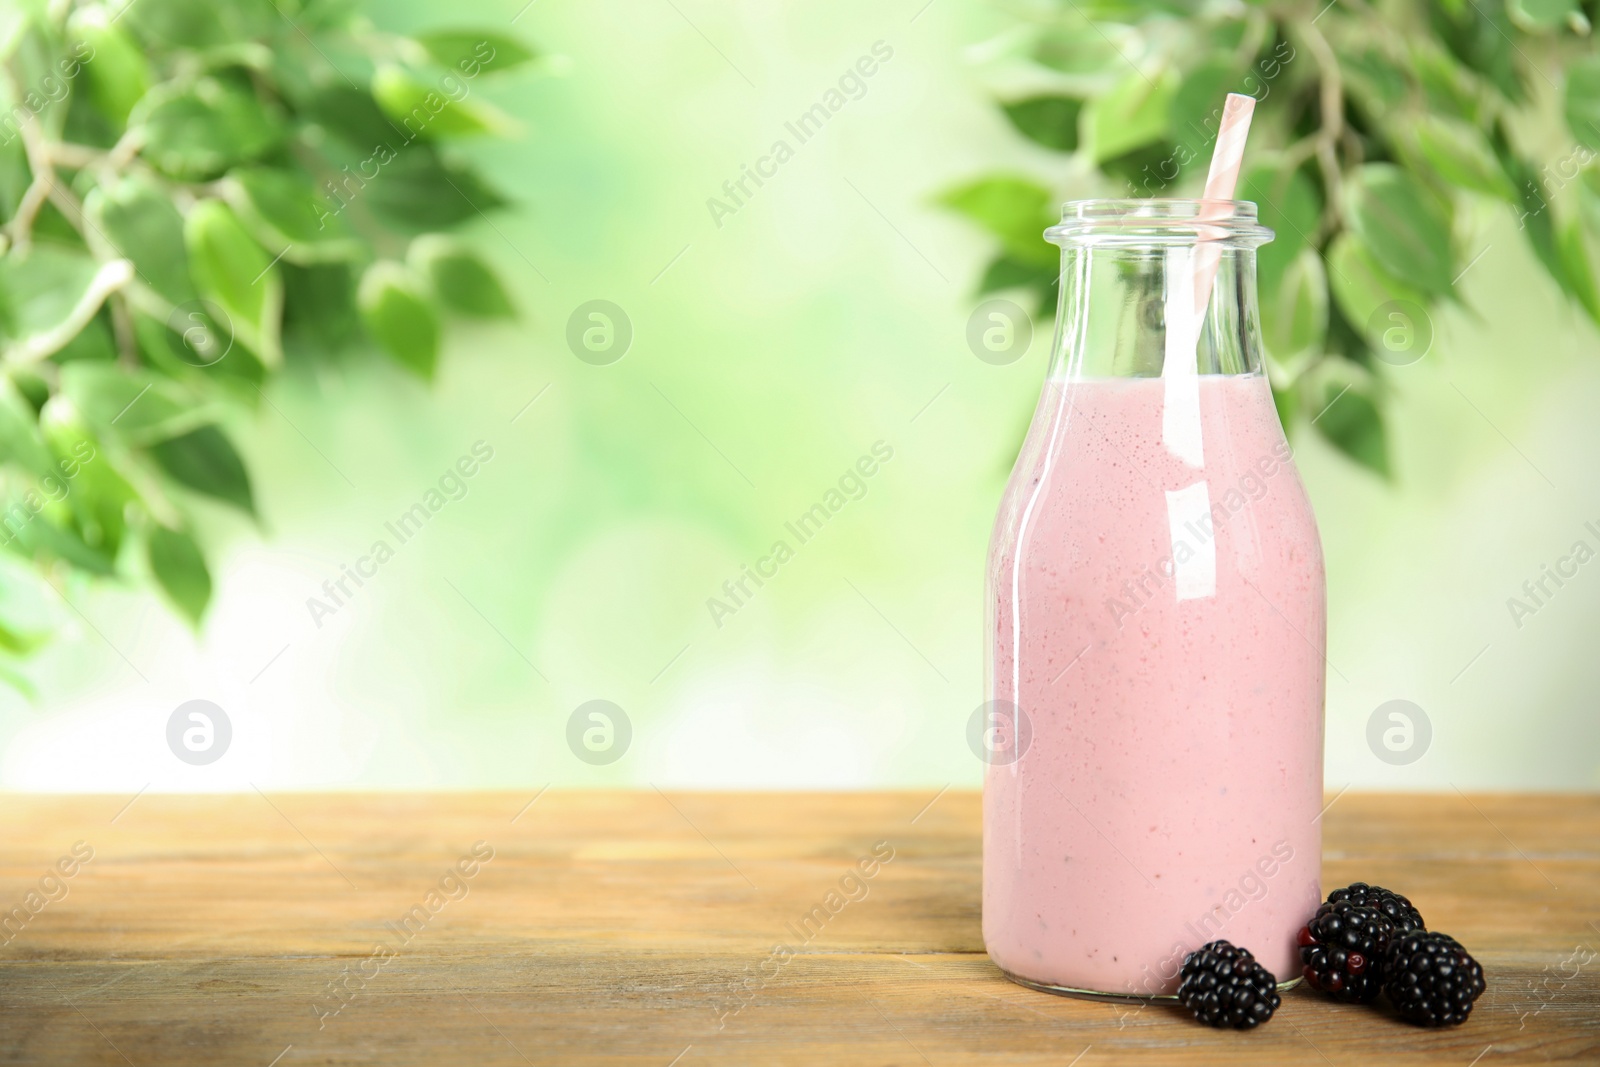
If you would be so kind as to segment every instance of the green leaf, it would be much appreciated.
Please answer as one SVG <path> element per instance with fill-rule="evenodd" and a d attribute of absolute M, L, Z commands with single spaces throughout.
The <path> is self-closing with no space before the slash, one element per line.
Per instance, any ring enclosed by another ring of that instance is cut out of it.
<path fill-rule="evenodd" d="M 131 371 L 115 364 L 75 362 L 60 370 L 61 395 L 71 401 L 77 414 L 101 435 L 116 437 L 132 445 L 143 445 L 190 431 L 215 417 L 216 412 L 186 387 L 165 376 L 146 371 Z"/>
<path fill-rule="evenodd" d="M 198 626 L 211 596 L 212 582 L 202 552 L 193 538 L 184 532 L 157 525 L 150 530 L 147 546 L 148 561 L 153 574 L 166 594 L 192 625 Z"/>
<path fill-rule="evenodd" d="M 1140 198 L 1161 196 L 1162 191 L 1183 176 L 1182 160 L 1193 155 L 1186 150 L 1164 140 L 1149 143 L 1115 158 L 1100 162 L 1100 170 L 1108 177 L 1124 183 L 1126 196 Z"/>
<path fill-rule="evenodd" d="M 144 96 L 150 85 L 150 70 L 145 54 L 130 34 L 112 21 L 103 7 L 78 7 L 68 21 L 69 32 L 85 50 L 82 54 L 88 58 L 81 68 L 87 79 L 90 98 L 109 120 L 118 125 L 125 123 L 134 105 Z"/>
<path fill-rule="evenodd" d="M 0 61 L 9 58 L 28 28 L 31 19 L 41 12 L 31 12 L 24 4 L 8 4 L 0 7 Z"/>
<path fill-rule="evenodd" d="M 63 366 L 71 362 L 82 360 L 97 362 L 113 362 L 118 356 L 108 316 L 103 307 L 100 312 L 90 319 L 78 334 L 51 357 L 51 362 Z"/>
<path fill-rule="evenodd" d="M 1328 286 L 1321 259 L 1314 248 L 1304 248 L 1288 269 L 1281 283 L 1270 293 L 1263 291 L 1261 305 L 1262 334 L 1269 354 L 1281 367 L 1289 368 L 1304 357 L 1313 356 L 1322 351 L 1327 331 L 1329 306 Z"/>
<path fill-rule="evenodd" d="M 1043 239 L 1043 231 L 1055 223 L 1054 198 L 1047 190 L 1026 178 L 998 175 L 981 179 L 945 192 L 938 197 L 939 202 L 976 223 L 1000 239 L 1008 254 L 1019 260 L 1053 267 L 1058 258 L 1057 250 Z"/>
<path fill-rule="evenodd" d="M 1079 140 L 1078 122 L 1084 105 L 1080 98 L 1057 95 L 1045 95 L 1026 98 L 1002 106 L 1004 112 L 1019 132 L 1041 146 L 1057 151 L 1071 152 L 1076 150 Z"/>
<path fill-rule="evenodd" d="M 263 245 L 289 262 L 303 264 L 357 258 L 363 247 L 343 214 L 341 205 L 331 203 L 317 192 L 309 176 L 296 170 L 262 167 L 246 167 L 231 171 L 223 184 L 224 197 L 242 221 Z"/>
<path fill-rule="evenodd" d="M 0 136 L 0 217 L 10 219 L 14 216 L 32 180 L 22 139 L 16 136 L 8 141 Z M 0 93 L 0 103 L 4 102 L 4 95 Z"/>
<path fill-rule="evenodd" d="M 444 138 L 485 134 L 502 135 L 514 129 L 512 121 L 496 108 L 471 98 L 464 83 L 431 85 L 418 79 L 400 67 L 387 65 L 376 70 L 372 82 L 373 96 L 387 116 L 400 127 L 404 140 Z M 451 94 L 452 88 L 462 90 L 459 100 Z"/>
<path fill-rule="evenodd" d="M 354 336 L 359 321 L 355 306 L 355 284 L 351 267 L 343 262 L 300 267 L 289 265 L 284 268 L 285 292 L 284 334 L 302 348 L 309 346 L 325 351 L 336 351 Z"/>
<path fill-rule="evenodd" d="M 407 234 L 447 229 L 504 205 L 505 201 L 469 168 L 442 160 L 430 146 L 419 143 L 405 148 L 382 168 L 382 180 L 371 182 L 361 194 L 368 206 L 392 227 Z"/>
<path fill-rule="evenodd" d="M 80 303 L 88 294 L 99 267 L 91 258 L 81 253 L 51 245 L 36 245 L 23 257 L 14 251 L 0 258 L 0 301 L 4 301 L 4 333 L 15 339 L 23 339 L 55 330 L 67 323 Z"/>
<path fill-rule="evenodd" d="M 97 443 L 71 399 L 59 394 L 47 402 L 40 414 L 40 427 L 53 452 L 60 475 L 71 487 L 67 497 L 77 529 L 85 544 L 112 558 L 116 558 L 125 530 L 128 505 L 138 500 L 138 494 L 112 465 L 111 459 Z"/>
<path fill-rule="evenodd" d="M 139 280 L 175 305 L 193 299 L 197 294 L 190 276 L 188 260 L 184 245 L 183 220 L 167 194 L 151 180 L 142 176 L 134 175 L 122 179 L 109 189 L 92 189 L 84 205 L 96 229 L 107 237 L 118 252 L 133 262 Z"/>
<path fill-rule="evenodd" d="M 1275 238 L 1257 251 L 1258 278 L 1263 292 L 1275 289 L 1289 267 L 1317 236 L 1322 209 L 1321 200 L 1314 186 L 1300 169 L 1287 170 L 1274 161 L 1263 161 L 1244 172 L 1235 198 L 1257 203 L 1259 221 L 1274 230 Z"/>
<path fill-rule="evenodd" d="M 535 51 L 521 42 L 497 31 L 463 30 L 433 30 L 413 37 L 435 63 L 463 74 L 470 78 L 484 72 L 503 72 L 525 64 L 536 57 Z"/>
<path fill-rule="evenodd" d="M 1316 394 L 1319 413 L 1312 416 L 1317 429 L 1333 446 L 1358 463 L 1387 479 L 1391 474 L 1385 425 L 1369 383 L 1352 364 L 1344 364 L 1342 368 L 1334 366 L 1331 373 L 1320 375 Z"/>
<path fill-rule="evenodd" d="M 40 431 L 34 410 L 8 377 L 0 376 L 0 463 L 13 464 L 39 478 L 56 476 L 55 463 Z"/>
<path fill-rule="evenodd" d="M 1371 340 L 1371 332 L 1381 328 L 1379 310 L 1391 302 L 1406 301 L 1424 308 L 1429 304 L 1428 296 L 1387 274 L 1361 239 L 1350 231 L 1337 236 L 1326 251 L 1329 284 L 1336 302 L 1345 319 Z"/>
<path fill-rule="evenodd" d="M 1565 293 L 1576 296 L 1572 281 L 1568 275 L 1555 230 L 1553 210 L 1545 198 L 1543 181 L 1537 168 L 1513 152 L 1502 130 L 1497 129 L 1491 142 L 1509 179 L 1517 191 L 1518 224 L 1536 257 Z"/>
<path fill-rule="evenodd" d="M 277 367 L 281 362 L 279 335 L 283 283 L 272 258 L 251 236 L 228 206 L 218 200 L 202 200 L 191 208 L 183 229 L 190 262 L 191 276 L 202 294 L 213 301 L 232 318 L 227 325 L 236 339 L 255 353 L 267 367 Z"/>
<path fill-rule="evenodd" d="M 254 517 L 255 509 L 250 482 L 242 459 L 228 438 L 215 425 L 207 425 L 177 437 L 151 445 L 148 451 L 165 473 L 178 483 L 198 492 L 229 503 Z"/>
<path fill-rule="evenodd" d="M 1092 100 L 1087 109 L 1086 126 L 1092 158 L 1097 163 L 1120 156 L 1132 149 L 1163 139 L 1169 131 L 1171 103 L 1178 89 L 1178 75 L 1170 69 L 1165 69 L 1153 79 L 1137 72 L 1124 79 L 1104 94 Z"/>
<path fill-rule="evenodd" d="M 1407 173 L 1390 164 L 1368 164 L 1360 168 L 1346 183 L 1346 216 L 1350 226 L 1386 273 L 1434 296 L 1451 293 L 1454 274 L 1450 219 L 1447 209 Z"/>
<path fill-rule="evenodd" d="M 1034 58 L 1044 66 L 1067 75 L 1096 75 L 1112 69 L 1125 62 L 1114 40 L 1120 35 L 1125 40 L 1128 32 L 1125 28 L 1098 26 L 1084 22 L 1074 26 L 1052 26 L 1041 35 L 1034 48 Z"/>
<path fill-rule="evenodd" d="M 1017 260 L 1003 254 L 991 262 L 980 281 L 977 292 L 981 295 L 999 291 L 1021 289 L 1033 294 L 1033 311 L 1041 321 L 1055 315 L 1058 293 L 1059 270 Z"/>
<path fill-rule="evenodd" d="M 469 247 L 463 243 L 440 235 L 426 235 L 413 241 L 408 251 L 407 262 L 415 276 L 426 279 L 444 307 L 462 314 L 484 318 L 515 317 L 515 309 L 499 280 L 487 264 Z"/>
<path fill-rule="evenodd" d="M 1453 10 L 1446 4 L 1431 5 L 1428 12 L 1432 28 L 1445 46 L 1460 62 L 1462 66 L 1488 81 L 1508 100 L 1516 103 L 1526 95 L 1516 61 L 1515 28 L 1511 25 L 1502 5 L 1495 3 L 1485 5 L 1475 1 L 1469 4 L 1457 4 Z"/>
<path fill-rule="evenodd" d="M 1600 57 L 1592 54 L 1568 67 L 1564 108 L 1564 113 L 1569 129 L 1579 143 L 1590 149 L 1600 150 Z"/>
<path fill-rule="evenodd" d="M 10 379 L 27 404 L 36 412 L 44 405 L 51 395 L 51 384 L 33 368 L 15 368 L 10 373 Z"/>
<path fill-rule="evenodd" d="M 1054 285 L 1058 270 L 1042 267 L 1036 263 L 1018 260 L 1002 254 L 995 258 L 986 269 L 978 289 L 979 295 L 1016 288 L 1034 289 Z"/>
<path fill-rule="evenodd" d="M 357 300 L 363 323 L 369 334 L 401 364 L 424 378 L 432 378 L 437 359 L 439 332 L 437 314 L 411 273 L 401 264 L 389 261 L 379 261 L 367 269 L 360 283 Z"/>
<path fill-rule="evenodd" d="M 1507 10 L 1511 20 L 1525 30 L 1533 32 L 1547 32 L 1567 25 L 1570 18 L 1580 13 L 1578 0 L 1508 0 Z"/>
<path fill-rule="evenodd" d="M 351 147 L 363 153 L 371 153 L 379 145 L 395 146 L 405 144 L 405 135 L 389 120 L 370 93 L 340 82 L 319 89 L 307 105 L 307 113 L 323 128 Z"/>
<path fill-rule="evenodd" d="M 1409 80 L 1405 72 L 1378 48 L 1368 48 L 1345 51 L 1338 56 L 1347 84 L 1347 90 L 1353 92 L 1362 102 L 1369 114 L 1383 118 L 1404 103 L 1409 89 Z"/>
<path fill-rule="evenodd" d="M 1450 184 L 1515 202 L 1518 194 L 1504 173 L 1482 133 L 1469 123 L 1432 115 L 1418 116 L 1411 130 L 1420 159 L 1441 178 Z"/>
<path fill-rule="evenodd" d="M 80 253 L 52 245 L 35 245 L 29 252 L 0 257 L 0 338 L 10 334 L 11 343 L 5 345 L 6 355 L 15 366 L 27 366 L 52 355 L 60 362 L 95 354 L 96 326 L 104 317 L 101 311 L 105 299 L 134 279 L 131 264 L 121 258 L 98 264 Z"/>
<path fill-rule="evenodd" d="M 1579 172 L 1578 202 L 1579 210 L 1591 232 L 1600 235 L 1600 166 L 1591 164 Z"/>
<path fill-rule="evenodd" d="M 227 324 L 227 317 L 212 304 L 195 303 L 176 310 L 163 321 L 138 312 L 134 317 L 134 333 L 139 351 L 149 365 L 161 373 L 187 380 L 197 366 L 204 368 L 212 382 L 220 386 L 238 378 L 257 386 L 264 381 L 265 369 L 259 361 L 246 358 L 226 359 L 233 350 L 235 340 Z M 250 388 L 245 398 L 253 401 L 257 394 Z"/>
<path fill-rule="evenodd" d="M 1291 385 L 1281 387 L 1273 384 L 1272 391 L 1274 405 L 1279 418 L 1281 426 L 1286 434 L 1294 424 L 1300 403 L 1299 391 Z"/>
<path fill-rule="evenodd" d="M 1580 219 L 1572 218 L 1559 230 L 1558 245 L 1566 275 L 1570 283 L 1569 290 L 1593 320 L 1600 326 L 1600 291 L 1584 228 Z"/>
<path fill-rule="evenodd" d="M 0 649 L 14 656 L 25 656 L 35 651 L 48 640 L 49 633 L 33 633 L 13 628 L 8 622 L 0 621 Z M 0 662 L 0 680 L 16 688 L 16 678 L 2 662 Z"/>
<path fill-rule="evenodd" d="M 1475 124 L 1479 121 L 1482 111 L 1482 95 L 1477 89 L 1471 73 L 1465 69 L 1432 38 L 1422 37 L 1412 42 L 1411 65 L 1422 88 L 1428 110 Z"/>
<path fill-rule="evenodd" d="M 275 6 L 275 0 L 133 0 L 121 7 L 125 13 L 119 20 L 126 19 L 136 34 L 149 44 L 162 48 L 203 49 L 224 46 L 240 41 L 265 37 L 284 28 L 285 16 Z"/>
<path fill-rule="evenodd" d="M 260 102 L 247 78 L 231 74 L 203 76 L 186 88 L 153 91 L 135 110 L 133 123 L 142 127 L 146 142 L 142 155 L 164 173 L 182 180 L 197 181 L 216 177 L 230 167 L 260 158 L 279 144 L 285 131 L 278 119 Z"/>
<path fill-rule="evenodd" d="M 19 507 L 32 517 L 17 529 L 15 539 L 25 555 L 35 559 L 58 559 L 78 568 L 100 576 L 110 576 L 116 573 L 115 562 L 113 558 L 85 543 L 75 530 L 60 525 L 46 512 L 33 512 L 26 502 L 26 498 L 0 499 L 5 511 L 12 512 Z"/>

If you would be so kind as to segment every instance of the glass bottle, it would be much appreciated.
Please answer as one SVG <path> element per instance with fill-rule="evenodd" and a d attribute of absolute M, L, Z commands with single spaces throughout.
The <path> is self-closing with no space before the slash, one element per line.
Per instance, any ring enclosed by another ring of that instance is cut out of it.
<path fill-rule="evenodd" d="M 983 864 L 983 933 L 989 955 L 1013 980 L 1050 991 L 1138 997 L 1171 995 L 1185 953 L 1220 937 L 1248 949 L 1283 983 L 1299 977 L 1295 935 L 1319 903 L 1326 601 L 1321 542 L 1263 371 L 1255 276 L 1255 248 L 1273 238 L 1248 201 L 1102 200 L 1069 203 L 1046 237 L 1063 248 L 1056 334 L 1042 395 L 1000 505 L 990 549 Z M 1192 309 L 1208 260 L 1217 270 L 1203 321 Z"/>

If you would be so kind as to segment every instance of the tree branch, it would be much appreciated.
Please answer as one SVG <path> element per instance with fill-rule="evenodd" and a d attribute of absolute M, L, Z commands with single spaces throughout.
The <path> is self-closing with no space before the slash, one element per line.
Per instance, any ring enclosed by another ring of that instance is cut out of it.
<path fill-rule="evenodd" d="M 11 366 L 29 365 L 48 358 L 67 344 L 80 333 L 97 312 L 106 299 L 126 285 L 132 279 L 134 271 L 131 262 L 125 259 L 118 259 L 102 264 L 85 291 L 64 320 L 49 330 L 28 336 L 6 352 L 6 363 Z"/>

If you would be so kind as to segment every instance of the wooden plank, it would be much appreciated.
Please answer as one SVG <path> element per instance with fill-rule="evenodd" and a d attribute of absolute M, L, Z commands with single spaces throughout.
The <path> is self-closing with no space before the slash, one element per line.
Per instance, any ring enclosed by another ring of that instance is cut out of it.
<path fill-rule="evenodd" d="M 0 808 L 0 911 L 56 895 L 0 937 L 0 1063 L 169 1064 L 563 1064 L 934 1063 L 1145 1063 L 1474 1063 L 1600 1063 L 1600 797 L 1340 795 L 1325 815 L 1325 882 L 1376 881 L 1410 894 L 1433 925 L 1457 935 L 1485 963 L 1490 989 L 1464 1028 L 1420 1031 L 1381 1009 L 1341 1006 L 1296 989 L 1270 1024 L 1250 1034 L 1208 1032 L 1165 1005 L 1129 1006 L 1052 997 L 1005 982 L 983 954 L 979 923 L 979 798 L 973 793 L 921 793 L 759 795 L 604 792 L 531 794 L 142 796 L 124 810 L 128 797 L 9 796 Z M 42 881 L 79 840 L 94 853 L 69 879 Z M 828 892 L 849 901 L 829 914 Z"/>

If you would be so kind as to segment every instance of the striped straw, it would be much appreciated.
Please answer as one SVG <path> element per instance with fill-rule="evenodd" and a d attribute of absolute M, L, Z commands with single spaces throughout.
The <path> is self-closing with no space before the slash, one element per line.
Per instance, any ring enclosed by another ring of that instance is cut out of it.
<path fill-rule="evenodd" d="M 1198 387 L 1198 343 L 1220 262 L 1221 250 L 1217 242 L 1202 236 L 1194 248 L 1168 248 L 1168 260 L 1172 270 L 1165 308 L 1166 334 L 1163 366 L 1164 394 L 1162 440 L 1167 449 L 1191 468 L 1204 469 L 1204 456 Z M 1252 97 L 1238 94 L 1227 95 L 1204 195 L 1205 201 L 1195 220 L 1200 223 L 1225 221 L 1233 215 L 1232 199 L 1241 167 L 1243 152 L 1255 101 Z M 1190 272 L 1194 288 L 1188 295 L 1183 291 L 1181 272 Z"/>
<path fill-rule="evenodd" d="M 1201 221 L 1219 221 L 1232 216 L 1232 204 L 1222 203 L 1233 199 L 1241 167 L 1244 149 L 1253 114 L 1255 98 L 1230 92 L 1226 98 L 1212 159 L 1203 193 L 1204 200 L 1220 202 L 1206 207 L 1198 214 Z M 1196 339 L 1209 302 L 1220 260 L 1220 250 L 1213 242 L 1202 242 L 1196 254 L 1195 291 Z"/>
<path fill-rule="evenodd" d="M 1233 198 L 1255 104 L 1254 97 L 1230 92 L 1226 99 L 1213 156 L 1203 194 L 1206 199 L 1229 200 Z"/>

